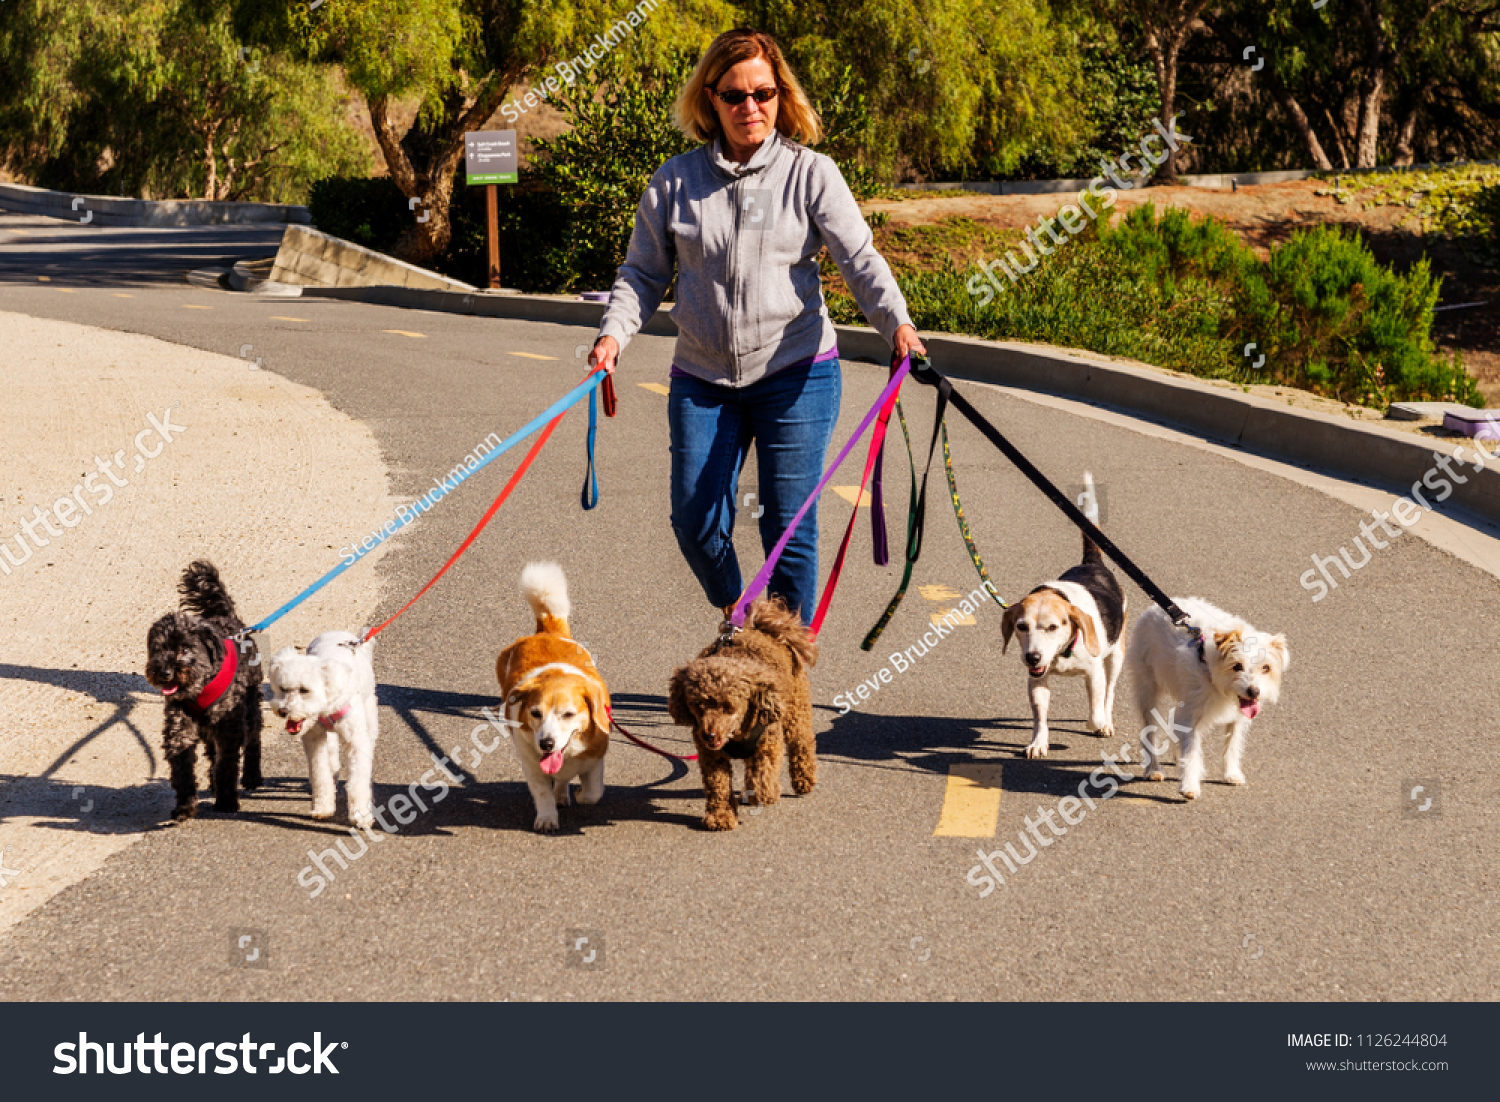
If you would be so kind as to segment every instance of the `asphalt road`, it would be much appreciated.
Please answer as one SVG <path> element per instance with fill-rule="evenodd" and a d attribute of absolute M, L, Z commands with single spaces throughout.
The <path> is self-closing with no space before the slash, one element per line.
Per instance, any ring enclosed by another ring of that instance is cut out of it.
<path fill-rule="evenodd" d="M 1500 986 L 1495 895 L 1497 750 L 1494 733 L 1500 582 L 1417 539 L 1397 541 L 1319 604 L 1297 583 L 1310 557 L 1350 543 L 1363 514 L 1297 482 L 1152 434 L 966 384 L 973 401 L 1060 483 L 1077 483 L 1088 466 L 1107 496 L 1106 528 L 1171 594 L 1204 596 L 1289 639 L 1293 658 L 1282 701 L 1255 721 L 1242 789 L 1210 781 L 1196 804 L 1181 803 L 1174 783 L 1128 783 L 984 899 L 965 879 L 969 869 L 1069 792 L 1138 726 L 1123 684 L 1114 746 L 1087 735 L 1081 683 L 1054 692 L 1052 757 L 1024 760 L 1031 725 L 1020 660 L 1000 654 L 999 611 L 992 605 L 847 715 L 831 699 L 875 675 L 976 582 L 939 484 L 914 589 L 873 656 L 857 648 L 900 576 L 870 564 L 868 526 L 860 526 L 813 672 L 821 775 L 816 792 L 742 818 L 734 833 L 703 832 L 697 773 L 615 740 L 600 806 L 565 810 L 559 836 L 534 836 L 529 796 L 506 746 L 479 760 L 462 786 L 354 862 L 314 899 L 297 881 L 310 855 L 348 837 L 339 825 L 311 822 L 301 747 L 268 723 L 266 786 L 235 815 L 157 831 L 39 909 L 0 943 L 0 999 L 929 999 L 1494 999 Z M 576 634 L 593 649 L 625 724 L 684 753 L 691 743 L 664 715 L 666 677 L 710 640 L 717 620 L 681 560 L 668 525 L 665 397 L 671 340 L 640 337 L 620 366 L 620 415 L 599 428 L 600 507 L 579 510 L 585 416 L 576 410 L 472 552 L 376 645 L 382 728 L 375 772 L 378 805 L 431 769 L 433 754 L 466 742 L 495 696 L 493 657 L 530 624 L 515 583 L 527 560 L 556 558 L 570 577 Z M 314 387 L 377 435 L 397 494 L 414 498 L 490 432 L 509 434 L 577 381 L 585 329 L 304 299 L 268 301 L 188 287 L 181 270 L 270 250 L 232 234 L 108 231 L 0 218 L 0 309 L 141 333 L 233 356 L 250 343 L 265 369 Z M 950 422 L 956 470 L 975 537 L 1002 592 L 1017 596 L 1077 561 L 1078 538 L 1065 519 L 961 421 Z M 507 455 L 420 523 L 380 565 L 388 616 L 446 560 L 515 467 Z M 883 369 L 846 363 L 841 441 L 882 388 Z M 888 518 L 899 547 L 906 463 L 898 443 L 887 447 Z M 822 505 L 825 571 L 852 505 L 832 492 Z M 244 930 L 268 967 L 231 967 L 228 947 Z M 925 437 L 931 395 L 910 388 L 914 436 Z M 747 576 L 761 560 L 748 523 L 738 539 Z M 331 553 L 288 581 L 288 594 L 335 564 Z M 1407 798 L 1415 782 L 1439 793 L 1426 814 Z M 957 821 L 988 837 L 934 836 Z M 1137 615 L 1148 599 L 1126 585 Z"/>

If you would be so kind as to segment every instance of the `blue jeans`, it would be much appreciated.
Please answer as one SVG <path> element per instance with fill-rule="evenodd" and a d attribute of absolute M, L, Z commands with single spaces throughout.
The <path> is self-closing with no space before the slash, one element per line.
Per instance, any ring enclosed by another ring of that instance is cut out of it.
<path fill-rule="evenodd" d="M 732 539 L 738 494 L 738 478 L 752 440 L 756 443 L 759 475 L 759 506 L 765 506 L 758 523 L 764 552 L 768 555 L 820 479 L 841 402 L 840 362 L 833 360 L 804 369 L 787 369 L 741 389 L 680 377 L 671 379 L 669 397 L 671 452 L 671 523 L 684 556 L 712 604 L 721 607 L 738 601 L 744 586 Z M 807 623 L 815 611 L 818 588 L 818 509 L 815 501 L 787 546 L 770 579 L 767 592 L 778 595 Z"/>

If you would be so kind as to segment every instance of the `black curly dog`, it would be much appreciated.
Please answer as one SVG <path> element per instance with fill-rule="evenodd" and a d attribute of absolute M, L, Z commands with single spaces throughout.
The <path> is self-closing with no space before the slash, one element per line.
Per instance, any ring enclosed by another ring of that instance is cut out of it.
<path fill-rule="evenodd" d="M 209 757 L 215 811 L 234 813 L 240 809 L 236 781 L 243 751 L 243 787 L 249 791 L 261 786 L 261 666 L 251 662 L 252 654 L 239 653 L 231 636 L 244 627 L 215 566 L 201 559 L 186 568 L 179 584 L 182 611 L 165 614 L 150 627 L 146 679 L 165 694 L 165 721 L 163 743 L 176 796 L 173 820 L 189 820 L 197 814 L 196 746 L 203 740 Z M 228 661 L 235 664 L 234 675 L 217 699 L 198 704 L 198 699 Z"/>

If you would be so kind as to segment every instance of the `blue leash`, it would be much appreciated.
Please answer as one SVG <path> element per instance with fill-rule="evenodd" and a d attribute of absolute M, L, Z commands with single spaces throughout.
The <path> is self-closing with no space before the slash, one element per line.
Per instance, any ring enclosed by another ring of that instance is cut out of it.
<path fill-rule="evenodd" d="M 592 475 L 594 463 L 594 392 L 609 376 L 597 371 L 481 459 L 474 469 L 465 473 L 460 483 L 514 446 L 532 435 L 553 419 L 587 395 L 590 400 L 590 427 L 588 439 L 589 469 Z M 263 631 L 324 588 L 361 559 L 362 555 L 352 561 L 344 561 L 267 617 L 237 634 L 247 635 Z M 423 513 L 408 510 L 404 518 L 398 515 L 397 522 L 388 534 L 383 527 L 376 547 Z M 597 485 L 595 485 L 595 504 L 597 504 Z"/>
<path fill-rule="evenodd" d="M 591 510 L 597 506 L 599 498 L 595 464 L 595 444 L 597 425 L 597 391 L 590 391 L 588 398 L 587 465 L 585 481 L 581 494 L 581 506 L 586 511 Z"/>

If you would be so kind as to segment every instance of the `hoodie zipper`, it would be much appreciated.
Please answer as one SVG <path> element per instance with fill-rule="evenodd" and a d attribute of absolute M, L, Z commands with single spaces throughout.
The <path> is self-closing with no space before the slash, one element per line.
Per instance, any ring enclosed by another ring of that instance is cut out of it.
<path fill-rule="evenodd" d="M 726 291 L 728 298 L 727 321 L 729 372 L 731 383 L 738 383 L 740 375 L 736 341 L 735 318 L 738 307 L 738 298 L 736 291 L 737 261 L 741 234 L 742 200 L 741 192 L 744 176 L 737 176 L 732 187 L 734 211 L 734 232 L 729 245 L 729 262 L 727 268 Z"/>

